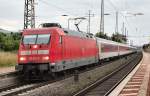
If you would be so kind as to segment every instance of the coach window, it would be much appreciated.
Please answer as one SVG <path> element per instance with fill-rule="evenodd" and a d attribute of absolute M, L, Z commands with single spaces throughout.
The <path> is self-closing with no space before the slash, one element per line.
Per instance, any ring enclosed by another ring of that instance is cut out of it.
<path fill-rule="evenodd" d="M 62 44 L 62 36 L 60 36 L 59 41 L 60 44 Z"/>

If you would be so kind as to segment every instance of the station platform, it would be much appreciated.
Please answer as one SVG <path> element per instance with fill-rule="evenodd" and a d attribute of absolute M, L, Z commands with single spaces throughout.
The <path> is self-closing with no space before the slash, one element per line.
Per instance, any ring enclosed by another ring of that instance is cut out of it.
<path fill-rule="evenodd" d="M 128 76 L 108 95 L 111 96 L 150 96 L 150 78 L 149 80 L 150 76 L 150 53 L 147 53 L 143 52 L 143 59 L 141 61 Z"/>

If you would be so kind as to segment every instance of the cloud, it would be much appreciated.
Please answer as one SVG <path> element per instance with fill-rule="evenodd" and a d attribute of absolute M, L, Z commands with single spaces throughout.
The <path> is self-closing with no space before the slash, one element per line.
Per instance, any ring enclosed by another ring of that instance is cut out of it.
<path fill-rule="evenodd" d="M 20 25 L 24 24 L 23 23 L 22 21 L 16 20 L 12 20 L 4 19 L 0 19 L 1 23 L 0 24 L 0 28 L 3 28 L 14 31 L 18 31 L 18 29 L 22 29 Z"/>
<path fill-rule="evenodd" d="M 87 16 L 88 11 L 90 8 L 95 15 L 96 16 L 91 18 L 92 21 L 91 26 L 91 32 L 95 33 L 99 31 L 100 21 L 100 6 L 101 0 L 43 0 L 47 2 L 47 4 L 42 3 L 41 0 L 40 0 L 35 1 L 39 4 L 36 5 L 36 21 L 37 25 L 44 22 L 56 22 L 61 23 L 63 27 L 67 27 L 67 21 L 69 17 L 76 17 Z M 147 34 L 145 35 L 150 35 L 149 29 L 150 21 L 149 23 L 150 18 L 150 14 L 149 10 L 150 8 L 149 3 L 150 5 L 150 0 L 104 0 L 105 2 L 105 13 L 109 13 L 112 15 L 106 16 L 105 17 L 105 32 L 110 35 L 114 32 L 115 28 L 115 12 L 117 8 L 120 12 L 122 11 L 126 11 L 134 13 L 140 12 L 145 14 L 142 16 L 131 17 L 127 18 L 128 22 L 126 22 L 126 26 L 129 32 L 129 35 L 138 35 L 135 30 L 137 27 L 141 34 L 139 35 Z M 23 20 L 24 12 L 23 14 L 24 8 L 24 0 L 13 0 L 13 2 L 10 2 L 10 0 L 0 0 L 0 27 L 2 27 L 6 28 L 10 30 L 18 30 L 23 28 Z M 80 28 L 86 32 L 88 24 L 87 21 L 85 21 L 81 23 Z M 119 15 L 119 30 L 121 34 L 121 29 L 123 20 L 121 15 Z M 146 38 L 141 38 L 142 43 L 139 44 L 143 44 L 149 40 Z M 139 37 L 134 39 L 135 44 L 136 44 L 140 43 L 135 41 L 138 41 Z M 71 25 L 72 29 L 76 29 L 75 28 L 72 21 Z M 63 14 L 70 15 L 67 17 L 63 17 L 60 15 L 65 15 Z"/>

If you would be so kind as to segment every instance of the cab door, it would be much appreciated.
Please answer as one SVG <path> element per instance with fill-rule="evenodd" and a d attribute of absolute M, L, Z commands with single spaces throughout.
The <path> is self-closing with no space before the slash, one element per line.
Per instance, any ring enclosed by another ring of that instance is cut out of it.
<path fill-rule="evenodd" d="M 59 55 L 58 59 L 59 57 L 59 60 L 62 60 L 63 56 L 62 58 L 63 54 L 62 56 L 63 52 L 63 36 L 60 35 L 58 39 L 59 39 L 58 42 L 59 40 L 58 45 Z"/>

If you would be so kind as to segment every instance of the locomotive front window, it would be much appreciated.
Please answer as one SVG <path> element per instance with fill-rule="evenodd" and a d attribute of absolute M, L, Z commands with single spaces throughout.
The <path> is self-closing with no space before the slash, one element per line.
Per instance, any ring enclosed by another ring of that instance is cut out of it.
<path fill-rule="evenodd" d="M 23 44 L 48 44 L 50 39 L 50 34 L 37 34 L 35 35 L 25 35 L 23 38 Z"/>
<path fill-rule="evenodd" d="M 42 34 L 38 35 L 36 44 L 48 44 L 50 39 L 50 34 Z"/>
<path fill-rule="evenodd" d="M 35 44 L 36 42 L 37 35 L 25 35 L 23 38 L 23 43 L 26 44 Z"/>

